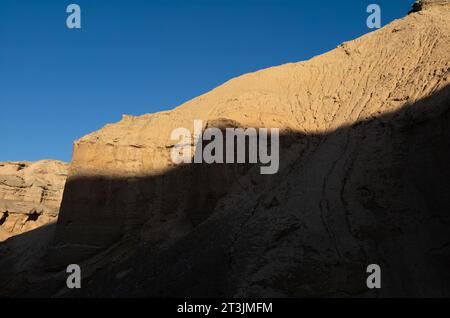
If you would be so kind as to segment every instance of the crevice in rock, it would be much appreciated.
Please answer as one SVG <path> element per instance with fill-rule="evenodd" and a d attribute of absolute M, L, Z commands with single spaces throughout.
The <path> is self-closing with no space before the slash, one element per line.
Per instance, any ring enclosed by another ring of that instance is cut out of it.
<path fill-rule="evenodd" d="M 9 212 L 7 211 L 5 211 L 0 219 L 0 226 L 4 224 L 9 216 Z"/>
<path fill-rule="evenodd" d="M 33 222 L 37 221 L 40 216 L 40 214 L 38 214 L 35 210 L 33 213 L 29 214 L 27 219 L 26 222 Z"/>

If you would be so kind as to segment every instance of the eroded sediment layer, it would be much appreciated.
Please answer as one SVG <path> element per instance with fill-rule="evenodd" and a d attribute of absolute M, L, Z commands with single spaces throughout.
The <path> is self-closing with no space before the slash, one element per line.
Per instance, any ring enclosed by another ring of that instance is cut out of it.
<path fill-rule="evenodd" d="M 0 241 L 4 240 L 8 238 L 56 221 L 58 215 L 60 204 L 67 175 L 68 165 L 58 161 L 45 160 L 37 162 L 0 162 Z"/>

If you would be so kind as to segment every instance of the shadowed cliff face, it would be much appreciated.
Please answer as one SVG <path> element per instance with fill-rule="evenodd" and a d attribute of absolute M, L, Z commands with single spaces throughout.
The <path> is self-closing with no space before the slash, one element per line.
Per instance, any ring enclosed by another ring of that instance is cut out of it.
<path fill-rule="evenodd" d="M 256 168 L 236 178 L 236 166 L 224 167 L 225 172 L 208 167 L 180 168 L 162 176 L 145 178 L 134 182 L 116 179 L 106 181 L 93 179 L 78 180 L 72 187 L 96 183 L 101 188 L 107 184 L 121 192 L 138 187 L 140 194 L 167 182 L 164 194 L 201 191 L 203 199 L 213 193 L 210 183 L 222 179 L 222 187 L 227 187 L 225 196 L 218 195 L 211 201 L 199 200 L 203 205 L 183 209 L 180 216 L 172 214 L 181 201 L 168 198 L 175 208 L 159 210 L 160 220 L 149 218 L 150 228 L 140 225 L 141 231 L 131 231 L 136 240 L 121 247 L 119 242 L 110 252 L 124 253 L 133 246 L 131 254 L 124 263 L 116 259 L 117 265 L 98 265 L 100 257 L 85 266 L 92 271 L 99 266 L 88 287 L 80 295 L 135 296 L 283 296 L 291 297 L 322 296 L 450 296 L 450 223 L 450 200 L 446 194 L 450 189 L 450 170 L 447 164 L 450 157 L 450 88 L 446 88 L 432 96 L 397 112 L 345 127 L 325 135 L 286 135 L 282 137 L 285 147 L 282 151 L 282 171 L 276 176 L 260 176 Z M 383 289 L 378 293 L 367 291 L 365 268 L 374 262 L 383 268 Z M 234 174 L 235 183 L 226 184 L 224 176 Z M 201 222 L 192 220 L 198 214 L 204 215 Z M 199 173 L 199 169 L 207 169 L 207 174 Z M 159 213 L 149 208 L 148 213 Z"/>
<path fill-rule="evenodd" d="M 0 274 L 15 279 L 0 277 L 0 295 L 102 296 L 273 296 L 278 297 L 327 296 L 450 296 L 449 208 L 450 172 L 449 80 L 450 14 L 446 5 L 419 12 L 307 62 L 287 65 L 239 77 L 173 111 L 139 117 L 128 117 L 76 142 L 73 161 L 54 238 L 48 230 L 44 236 L 52 241 L 50 248 L 40 250 L 31 262 L 37 269 L 27 272 L 13 267 L 6 257 L 0 261 Z M 245 127 L 282 127 L 279 174 L 260 175 L 259 165 L 194 165 L 174 166 L 169 160 L 170 131 L 177 127 L 191 127 L 194 119 L 201 119 L 207 124 L 225 119 Z M 83 274 L 83 289 L 71 292 L 66 289 L 64 267 L 72 263 L 80 263 Z M 382 269 L 382 290 L 370 292 L 366 286 L 366 266 L 378 263 Z M 11 244 L 21 245 L 19 237 L 0 250 L 5 256 Z"/>
<path fill-rule="evenodd" d="M 261 176 L 257 167 L 233 165 L 187 165 L 158 176 L 131 179 L 113 178 L 82 178 L 67 182 L 72 194 L 64 199 L 71 204 L 95 189 L 98 200 L 113 207 L 135 204 L 142 209 L 134 215 L 120 215 L 120 208 L 112 211 L 119 220 L 104 232 L 98 225 L 105 220 L 91 219 L 92 228 L 87 224 L 74 230 L 74 239 L 91 238 L 98 249 L 88 258 L 72 252 L 69 245 L 57 246 L 58 234 L 50 254 L 65 255 L 57 258 L 62 271 L 46 272 L 41 272 L 35 284 L 23 284 L 8 292 L 21 295 L 98 296 L 270 296 L 278 297 L 331 296 L 448 296 L 450 283 L 450 222 L 449 208 L 450 170 L 447 163 L 450 158 L 450 88 L 446 87 L 433 95 L 399 111 L 341 128 L 329 134 L 319 135 L 290 134 L 281 136 L 281 169 L 279 175 Z M 78 261 L 83 269 L 83 290 L 71 292 L 64 288 L 65 278 L 63 266 Z M 365 268 L 373 262 L 383 268 L 383 288 L 378 292 L 367 290 Z M 61 218 L 58 231 L 65 225 L 70 228 L 71 220 Z M 39 262 L 42 271 L 49 266 Z M 232 176 L 233 182 L 227 182 L 227 176 Z"/>

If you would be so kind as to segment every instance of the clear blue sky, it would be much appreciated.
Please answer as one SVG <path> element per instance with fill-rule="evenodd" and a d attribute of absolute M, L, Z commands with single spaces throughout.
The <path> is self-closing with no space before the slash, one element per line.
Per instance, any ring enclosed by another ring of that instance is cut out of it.
<path fill-rule="evenodd" d="M 343 42 L 371 31 L 366 27 L 366 6 L 372 3 L 381 4 L 383 25 L 406 14 L 413 0 L 342 0 L 338 1 L 266 0 L 175 0 L 171 1 L 131 0 L 0 0 L 0 161 L 54 159 L 70 161 L 73 141 L 112 122 L 120 120 L 122 114 L 138 115 L 172 108 L 221 84 L 229 79 L 245 73 L 271 66 L 303 60 L 332 49 Z M 82 30 L 69 30 L 66 26 L 66 6 L 71 3 L 80 4 L 82 11 Z"/>

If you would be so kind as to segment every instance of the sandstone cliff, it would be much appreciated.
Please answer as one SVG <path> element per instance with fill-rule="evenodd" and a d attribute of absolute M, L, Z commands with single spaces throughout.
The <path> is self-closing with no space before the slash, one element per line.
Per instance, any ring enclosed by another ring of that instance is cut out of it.
<path fill-rule="evenodd" d="M 68 165 L 62 162 L 45 160 L 33 163 L 29 162 L 6 162 L 0 163 L 0 242 L 11 236 L 17 235 L 36 228 L 56 221 L 67 175 Z"/>
<path fill-rule="evenodd" d="M 57 270 L 52 273 L 39 272 L 20 276 L 25 282 L 32 276 L 32 289 L 26 290 L 8 282 L 8 293 L 17 295 L 148 296 L 444 296 L 450 296 L 450 200 L 447 194 L 450 189 L 450 88 L 450 8 L 448 1 L 431 4 L 428 0 L 421 10 L 358 39 L 344 43 L 334 50 L 305 62 L 282 65 L 239 77 L 171 111 L 137 117 L 126 116 L 118 123 L 110 125 L 77 141 L 53 242 L 46 256 L 46 269 Z M 192 128 L 194 119 L 202 119 L 205 126 L 279 127 L 282 132 L 279 174 L 271 176 L 260 176 L 258 167 L 246 165 L 172 165 L 169 154 L 175 142 L 170 140 L 171 131 L 178 127 Z M 76 292 L 65 289 L 65 276 L 57 272 L 75 261 L 83 267 L 84 287 Z M 383 268 L 383 288 L 378 291 L 367 290 L 365 268 L 374 262 Z"/>

